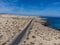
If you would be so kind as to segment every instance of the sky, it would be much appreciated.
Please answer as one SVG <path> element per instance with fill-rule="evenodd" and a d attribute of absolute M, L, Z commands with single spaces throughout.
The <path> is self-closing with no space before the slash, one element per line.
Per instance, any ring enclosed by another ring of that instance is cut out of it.
<path fill-rule="evenodd" d="M 43 16 L 53 16 L 60 17 L 60 0 L 0 0 L 0 13 L 6 13 L 13 14 L 26 15 L 30 15 Z"/>

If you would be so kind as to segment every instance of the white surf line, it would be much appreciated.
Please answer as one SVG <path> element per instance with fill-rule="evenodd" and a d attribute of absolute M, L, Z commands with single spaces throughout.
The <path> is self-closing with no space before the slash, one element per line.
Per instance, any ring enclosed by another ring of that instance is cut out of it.
<path fill-rule="evenodd" d="M 18 45 L 21 41 L 25 34 L 30 25 L 33 20 L 32 18 L 24 28 L 22 32 L 18 34 L 18 36 L 14 38 L 14 40 L 8 45 Z"/>

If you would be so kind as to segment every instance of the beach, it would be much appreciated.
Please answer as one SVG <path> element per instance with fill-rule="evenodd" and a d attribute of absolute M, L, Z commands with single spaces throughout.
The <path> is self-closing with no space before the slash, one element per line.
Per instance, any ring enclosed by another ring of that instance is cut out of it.
<path fill-rule="evenodd" d="M 20 33 L 23 35 L 24 35 L 20 41 L 17 45 L 60 45 L 60 31 L 59 31 L 56 29 L 51 28 L 43 25 L 43 23 L 44 23 L 47 21 L 42 19 L 42 18 L 35 16 L 20 16 L 12 15 L 4 14 L 6 15 L 3 14 L 1 15 L 0 16 L 0 45 L 9 45 L 9 43 L 10 43 L 14 40 L 16 39 L 16 36 L 17 38 Z M 31 19 L 33 19 L 29 26 L 28 25 Z M 25 30 L 27 31 L 23 34 L 22 32 Z M 28 27 L 29 28 L 25 29 L 26 28 L 27 25 Z"/>

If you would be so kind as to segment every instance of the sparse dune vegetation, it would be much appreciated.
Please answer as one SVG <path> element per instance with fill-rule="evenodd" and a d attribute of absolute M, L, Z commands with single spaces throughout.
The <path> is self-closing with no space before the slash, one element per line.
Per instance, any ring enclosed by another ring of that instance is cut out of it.
<path fill-rule="evenodd" d="M 24 40 L 22 41 L 23 42 L 18 45 L 60 45 L 60 37 L 59 39 L 60 35 L 60 31 L 47 27 L 41 24 L 43 23 L 40 23 L 41 19 L 36 18 L 38 19 L 35 18 L 32 23 L 28 31 L 28 32 L 24 38 Z"/>
<path fill-rule="evenodd" d="M 46 22 L 46 20 L 44 20 L 41 18 L 34 16 L 22 16 L 8 15 L 0 15 L 0 45 L 7 45 L 12 41 L 13 41 L 16 36 L 23 31 L 25 27 L 29 21 L 29 20 L 33 19 L 33 20 L 30 25 L 28 29 L 27 30 L 27 31 L 23 37 L 21 41 L 18 45 L 60 45 L 60 31 L 59 31 L 55 29 L 50 28 L 43 25 L 43 22 Z"/>
<path fill-rule="evenodd" d="M 7 43 L 12 40 L 13 40 L 13 38 L 21 32 L 22 32 L 24 27 L 27 23 L 28 21 L 29 23 L 29 17 L 27 20 L 27 17 L 21 16 L 20 17 L 12 15 L 0 15 L 0 45 L 2 45 Z"/>

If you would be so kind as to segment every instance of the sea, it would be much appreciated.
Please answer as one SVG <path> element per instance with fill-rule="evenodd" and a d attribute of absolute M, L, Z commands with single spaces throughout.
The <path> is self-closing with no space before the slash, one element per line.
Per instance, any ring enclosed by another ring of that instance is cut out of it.
<path fill-rule="evenodd" d="M 60 30 L 60 17 L 44 17 L 44 16 L 41 18 L 46 18 L 47 19 L 47 23 L 49 23 L 45 26 L 49 26 L 48 27 Z"/>

